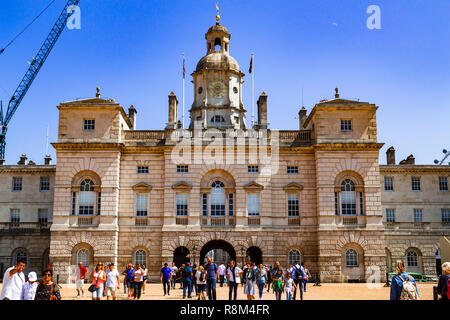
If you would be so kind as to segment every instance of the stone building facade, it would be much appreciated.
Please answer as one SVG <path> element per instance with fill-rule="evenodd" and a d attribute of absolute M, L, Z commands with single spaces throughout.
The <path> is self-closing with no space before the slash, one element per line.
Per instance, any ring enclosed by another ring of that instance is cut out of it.
<path fill-rule="evenodd" d="M 334 99 L 319 101 L 308 114 L 305 108 L 299 109 L 299 129 L 278 131 L 269 129 L 267 115 L 268 97 L 263 91 L 258 100 L 258 118 L 251 128 L 246 127 L 241 91 L 244 76 L 236 60 L 230 56 L 230 33 L 219 22 L 206 32 L 206 53 L 193 72 L 194 102 L 191 108 L 189 129 L 183 129 L 179 122 L 177 97 L 170 92 L 168 119 L 164 130 L 136 130 L 137 111 L 132 105 L 127 111 L 112 99 L 101 99 L 99 89 L 95 98 L 59 104 L 58 142 L 53 143 L 57 159 L 56 165 L 27 165 L 25 161 L 17 165 L 0 167 L 1 194 L 0 219 L 7 229 L 16 232 L 14 238 L 2 231 L 0 254 L 3 263 L 9 266 L 17 257 L 17 248 L 25 248 L 34 268 L 44 264 L 47 247 L 53 268 L 62 280 L 70 278 L 78 260 L 91 267 L 99 261 L 116 263 L 120 269 L 130 262 L 147 264 L 151 273 L 157 275 L 163 263 L 175 260 L 178 264 L 188 260 L 200 263 L 211 250 L 222 249 L 240 263 L 246 260 L 271 264 L 277 259 L 284 265 L 297 260 L 305 262 L 314 276 L 318 274 L 323 282 L 383 281 L 394 260 L 400 258 L 411 261 L 411 270 L 436 276 L 435 250 L 439 248 L 439 235 L 450 233 L 447 223 L 440 219 L 441 209 L 450 208 L 449 191 L 436 191 L 436 180 L 450 177 L 450 168 L 442 166 L 417 166 L 413 164 L 378 165 L 379 151 L 383 144 L 377 141 L 376 104 L 340 99 L 337 88 Z M 36 209 L 46 206 L 51 224 L 50 234 L 43 232 L 26 233 L 13 222 L 11 210 L 23 205 L 24 221 L 36 223 Z M 50 191 L 43 196 L 37 190 L 37 177 L 50 176 Z M 412 193 L 408 191 L 410 176 L 421 177 L 421 191 Z M 22 177 L 30 191 L 12 192 L 16 177 Z M 411 212 L 414 208 L 423 210 L 422 223 L 414 222 Z M 385 177 L 393 178 L 395 191 L 385 191 Z M 395 209 L 395 221 L 387 222 L 386 209 Z M 411 253 L 412 249 L 417 255 L 417 266 Z"/>

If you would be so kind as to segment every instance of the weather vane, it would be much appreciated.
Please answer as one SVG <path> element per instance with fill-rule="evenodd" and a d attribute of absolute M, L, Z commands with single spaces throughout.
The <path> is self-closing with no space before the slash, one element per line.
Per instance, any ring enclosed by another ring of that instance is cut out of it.
<path fill-rule="evenodd" d="M 216 7 L 217 11 L 216 20 L 217 24 L 219 24 L 220 17 L 219 12 L 219 7 L 218 3 L 216 3 Z"/>

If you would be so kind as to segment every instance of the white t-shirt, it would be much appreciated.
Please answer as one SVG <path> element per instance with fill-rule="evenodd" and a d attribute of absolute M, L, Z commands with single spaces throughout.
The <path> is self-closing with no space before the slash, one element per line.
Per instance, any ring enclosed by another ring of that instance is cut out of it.
<path fill-rule="evenodd" d="M 178 269 L 176 266 L 172 266 L 174 267 L 170 267 L 172 276 L 175 277 Z"/>
<path fill-rule="evenodd" d="M 230 266 L 227 271 L 227 275 L 228 274 L 230 275 L 229 280 L 231 282 L 236 282 L 234 278 L 233 272 L 232 271 Z M 239 267 L 235 267 L 235 273 L 237 277 L 241 277 L 239 275 L 242 271 Z"/>
<path fill-rule="evenodd" d="M 201 271 L 197 271 L 196 273 L 196 277 L 197 281 L 196 279 L 197 284 L 206 284 L 206 273 L 207 272 L 203 271 L 205 276 L 205 280 L 203 281 L 199 280 L 201 279 Z"/>
<path fill-rule="evenodd" d="M 34 300 L 38 284 L 39 283 L 35 282 L 32 284 L 28 282 L 25 282 L 22 287 L 21 300 Z"/>
<path fill-rule="evenodd" d="M 106 277 L 107 279 L 105 287 L 110 287 L 114 289 L 118 288 L 117 287 L 117 278 L 119 275 L 117 269 L 113 269 L 113 271 L 112 271 L 108 269 L 106 272 Z"/>
<path fill-rule="evenodd" d="M 226 269 L 225 265 L 221 264 L 218 268 L 219 275 L 223 275 L 221 276 L 225 275 L 226 271 Z"/>
<path fill-rule="evenodd" d="M 14 269 L 14 265 L 13 267 L 8 268 L 5 272 L 3 279 L 3 283 L 2 292 L 0 296 L 0 300 L 7 298 L 11 300 L 20 300 L 22 290 L 22 286 L 25 282 L 25 277 L 24 272 L 16 273 L 12 276 L 9 275 L 9 272 Z"/>

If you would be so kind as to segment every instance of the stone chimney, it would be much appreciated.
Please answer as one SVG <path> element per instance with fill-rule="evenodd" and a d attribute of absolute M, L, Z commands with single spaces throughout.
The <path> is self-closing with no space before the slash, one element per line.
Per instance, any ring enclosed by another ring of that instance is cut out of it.
<path fill-rule="evenodd" d="M 178 101 L 175 94 L 172 92 L 168 95 L 169 101 L 169 105 L 168 122 L 166 126 L 166 129 L 176 129 L 177 125 L 177 109 Z"/>
<path fill-rule="evenodd" d="M 16 164 L 21 165 L 26 165 L 27 163 L 27 158 L 26 154 L 22 154 L 18 163 Z"/>
<path fill-rule="evenodd" d="M 44 164 L 47 165 L 51 165 L 51 160 L 53 159 L 49 156 L 51 155 L 46 155 L 44 159 Z"/>
<path fill-rule="evenodd" d="M 387 165 L 395 165 L 395 150 L 393 146 L 391 146 L 391 147 L 387 149 L 386 154 Z"/>
<path fill-rule="evenodd" d="M 304 128 L 303 126 L 307 117 L 307 111 L 305 107 L 303 105 L 302 107 L 298 114 L 299 116 L 299 130 L 303 130 Z"/>
<path fill-rule="evenodd" d="M 267 120 L 267 96 L 264 91 L 262 93 L 258 99 L 257 103 L 258 109 L 258 121 L 256 125 L 255 124 L 255 129 L 267 129 L 268 125 Z"/>
<path fill-rule="evenodd" d="M 4 165 L 5 161 L 5 159 L 1 158 L 0 159 L 0 166 L 3 165 Z"/>
<path fill-rule="evenodd" d="M 413 155 L 412 154 L 410 155 L 406 158 L 406 162 L 407 164 L 411 164 L 414 165 L 415 163 L 415 159 Z"/>
<path fill-rule="evenodd" d="M 131 105 L 128 110 L 128 117 L 132 125 L 131 130 L 136 130 L 136 116 L 137 112 L 133 105 Z"/>

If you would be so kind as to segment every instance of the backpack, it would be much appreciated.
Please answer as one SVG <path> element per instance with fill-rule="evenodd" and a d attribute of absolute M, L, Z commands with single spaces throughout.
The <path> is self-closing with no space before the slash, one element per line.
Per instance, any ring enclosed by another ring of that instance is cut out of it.
<path fill-rule="evenodd" d="M 442 297 L 446 296 L 448 300 L 449 299 L 450 301 L 450 278 L 449 278 L 446 283 L 443 287 L 443 289 L 441 293 L 440 292 L 441 297 Z"/>
<path fill-rule="evenodd" d="M 303 276 L 301 270 L 301 268 L 299 268 L 295 267 L 296 271 L 296 279 L 299 280 L 303 280 Z"/>
<path fill-rule="evenodd" d="M 397 275 L 402 281 L 402 292 L 401 290 L 400 300 L 419 300 L 419 298 L 416 291 L 416 285 L 411 281 L 410 280 L 410 275 L 409 278 L 405 280 L 401 275 Z"/>
<path fill-rule="evenodd" d="M 187 268 L 181 268 L 181 272 L 182 278 L 188 278 L 189 275 L 186 269 Z"/>

